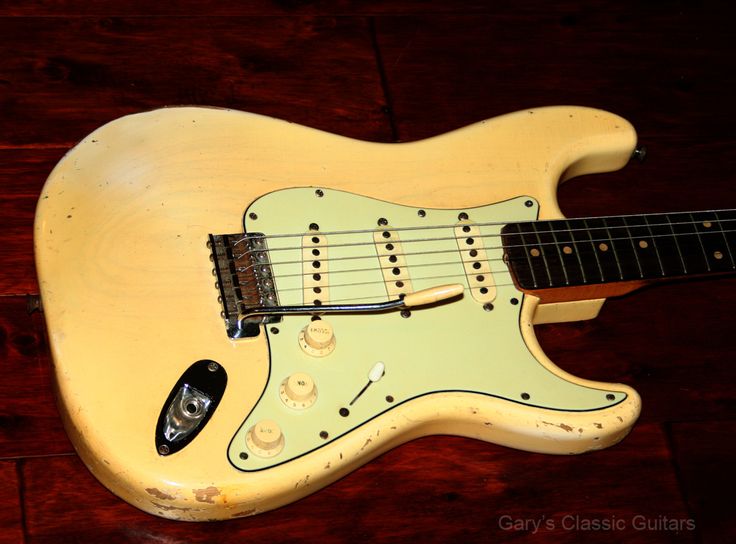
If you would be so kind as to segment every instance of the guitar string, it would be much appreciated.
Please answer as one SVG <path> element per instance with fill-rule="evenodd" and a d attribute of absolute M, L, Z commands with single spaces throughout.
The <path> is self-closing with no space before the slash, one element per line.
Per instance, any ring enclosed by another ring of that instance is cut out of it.
<path fill-rule="evenodd" d="M 449 254 L 454 254 L 460 251 L 470 252 L 474 249 L 478 251 L 490 251 L 514 248 L 538 248 L 544 246 L 567 247 L 572 246 L 578 249 L 577 254 L 597 254 L 587 247 L 592 244 L 639 240 L 644 241 L 656 238 L 664 238 L 668 239 L 689 236 L 700 236 L 704 234 L 721 238 L 726 234 L 736 232 L 736 229 L 722 229 L 705 232 L 679 233 L 669 234 L 649 234 L 645 236 L 633 237 L 590 238 L 583 240 L 555 241 L 482 247 L 453 248 L 449 249 L 379 255 L 375 254 L 320 258 L 320 255 L 307 259 L 285 261 L 263 262 L 256 262 L 244 267 L 235 268 L 238 272 L 245 273 L 254 267 L 263 265 L 278 266 L 315 262 L 326 263 L 341 261 L 388 258 L 394 255 L 398 257 Z M 386 243 L 406 243 L 416 241 L 441 241 L 458 240 L 454 236 L 445 238 L 414 240 L 387 240 Z M 306 249 L 344 247 L 336 245 L 325 244 L 321 246 L 311 246 L 288 249 L 294 251 Z M 331 271 L 328 273 L 343 272 L 363 272 L 377 269 L 374 267 L 336 271 Z M 443 265 L 454 264 L 458 261 L 441 263 L 431 263 L 411 266 Z M 379 270 L 389 270 L 397 267 L 396 263 L 391 263 L 387 266 L 380 266 Z M 368 246 L 375 247 L 375 243 L 360 242 L 350 245 L 355 246 Z M 502 235 L 480 235 L 471 238 L 496 238 Z M 526 256 L 508 259 L 512 261 L 526 260 Z M 249 253 L 271 252 L 272 250 L 256 250 Z M 286 275 L 281 277 L 305 275 L 303 273 Z M 544 259 L 548 257 L 542 249 L 541 255 Z M 582 250 L 576 247 L 579 243 L 584 246 Z M 482 259 L 489 261 L 496 261 L 504 259 Z M 320 273 L 319 268 L 309 273 Z M 534 235 L 538 233 L 530 232 L 523 235 Z M 515 233 L 507 236 L 523 236 Z M 604 230 L 593 228 L 592 230 Z M 565 231 L 556 231 L 560 233 Z"/>
<path fill-rule="evenodd" d="M 635 218 L 645 218 L 644 225 L 630 225 L 630 227 L 647 227 L 646 217 L 666 217 L 668 222 L 659 224 L 649 224 L 649 226 L 660 226 L 696 224 L 706 221 L 734 221 L 735 219 L 705 218 L 688 222 L 672 223 L 667 216 L 701 214 L 725 212 L 735 212 L 736 209 L 716 209 L 687 212 L 673 212 L 602 216 L 541 220 L 517 221 L 510 220 L 474 223 L 462 223 L 406 227 L 391 227 L 385 224 L 385 229 L 378 228 L 336 231 L 314 232 L 314 235 L 323 235 L 328 236 L 382 232 L 383 229 L 398 232 L 453 228 L 465 225 L 482 227 L 497 226 L 504 226 L 511 223 L 516 224 L 530 224 L 543 222 L 601 220 Z M 266 240 L 280 238 L 301 238 L 310 234 L 310 230 L 301 233 L 275 234 L 258 236 L 257 239 Z M 236 244 L 252 238 L 245 236 L 236 242 Z M 574 230 L 587 230 L 585 229 L 570 229 Z M 559 232 L 557 231 L 545 231 L 549 232 Z"/>
<path fill-rule="evenodd" d="M 704 223 L 704 220 L 678 223 L 660 223 L 640 225 L 616 225 L 597 227 L 553 230 L 506 233 L 508 234 L 495 233 L 472 235 L 464 232 L 465 238 L 500 238 L 504 236 L 510 236 L 556 234 L 569 234 L 573 232 L 589 232 L 597 230 L 628 229 L 630 235 L 620 238 L 626 240 L 637 238 L 647 238 L 651 236 L 641 236 L 635 237 L 631 235 L 631 229 L 641 228 L 649 230 L 653 227 L 670 227 L 688 225 L 696 225 Z M 440 236 L 442 237 L 407 239 L 392 239 L 387 238 L 381 241 L 340 243 L 317 243 L 307 246 L 295 246 L 279 248 L 264 248 L 260 250 L 272 253 L 279 251 L 286 251 L 310 249 L 348 247 L 373 246 L 380 244 L 399 243 L 410 243 L 459 240 L 460 236 Z M 706 221 L 712 224 L 718 222 L 720 230 L 710 230 L 706 232 L 674 233 L 677 235 L 689 235 L 716 234 L 722 232 L 726 232 L 720 224 L 728 222 L 736 222 L 736 218 Z M 234 256 L 237 260 L 250 253 L 259 252 L 258 248 L 247 250 Z M 430 227 L 434 229 L 454 229 L 464 225 Z M 364 233 L 371 232 L 375 234 L 384 231 L 379 229 L 371 231 L 360 231 Z M 327 236 L 323 233 L 314 233 L 312 237 Z M 237 241 L 234 245 L 245 239 L 250 239 L 244 237 Z M 575 241 L 574 236 L 570 234 L 571 242 Z M 260 240 L 268 237 L 252 237 Z M 607 238 L 594 241 L 604 241 L 612 238 Z M 539 223 L 537 222 L 521 223 L 522 224 Z M 501 224 L 518 224 L 513 222 Z M 670 233 L 661 236 L 672 236 Z M 576 220 L 562 220 L 567 222 Z M 520 247 L 518 246 L 506 246 L 510 247 Z M 310 235 L 306 234 L 301 238 Z"/>
<path fill-rule="evenodd" d="M 333 284 L 329 284 L 323 287 L 328 289 L 370 285 L 383 285 L 397 281 L 424 281 L 436 279 L 452 279 L 456 282 L 463 284 L 464 291 L 481 288 L 481 287 L 496 288 L 515 286 L 514 282 L 504 283 L 495 283 L 495 278 L 502 275 L 509 276 L 511 271 L 506 267 L 488 271 L 477 271 L 470 275 L 481 276 L 491 275 L 494 282 L 487 285 L 470 286 L 468 280 L 468 274 L 449 274 L 408 278 L 387 281 L 386 279 L 371 281 Z M 377 295 L 338 299 L 332 299 L 328 302 L 354 301 L 378 299 L 384 299 L 386 295 Z M 279 294 L 295 291 L 304 292 L 308 290 L 303 287 L 295 287 L 293 288 L 276 288 Z M 421 265 L 412 265 L 412 269 L 426 266 L 457 265 L 457 260 L 447 263 L 429 263 Z M 329 272 L 328 275 L 345 272 L 376 271 L 376 268 L 368 268 Z M 280 278 L 303 276 L 312 274 L 293 274 L 277 276 Z M 584 282 L 577 285 L 600 285 L 607 282 Z M 503 261 L 503 259 L 488 259 L 488 263 Z M 638 279 L 654 279 L 656 278 L 633 278 L 623 281 L 634 281 Z M 697 250 L 691 254 L 700 254 Z M 546 288 L 560 287 L 556 286 L 549 286 Z M 545 289 L 542 285 L 539 289 Z M 515 259 L 518 261 L 526 259 Z"/>

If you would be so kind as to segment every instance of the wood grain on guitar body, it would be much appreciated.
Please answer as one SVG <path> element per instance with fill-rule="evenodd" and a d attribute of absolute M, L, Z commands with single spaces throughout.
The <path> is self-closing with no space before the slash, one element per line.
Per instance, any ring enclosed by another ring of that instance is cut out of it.
<path fill-rule="evenodd" d="M 736 248 L 733 210 L 565 220 L 555 200 L 558 182 L 577 175 L 618 169 L 627 163 L 637 142 L 633 127 L 617 115 L 584 107 L 551 107 L 513 113 L 424 141 L 401 144 L 363 143 L 261 116 L 226 110 L 188 107 L 164 109 L 122 118 L 97 130 L 71 150 L 50 175 L 38 205 L 35 229 L 36 258 L 62 413 L 68 434 L 90 471 L 114 493 L 142 510 L 168 518 L 197 521 L 251 515 L 292 502 L 327 485 L 392 447 L 426 434 L 457 434 L 536 452 L 571 454 L 608 447 L 626 436 L 640 413 L 640 399 L 628 385 L 586 381 L 561 371 L 545 356 L 534 337 L 533 324 L 595 318 L 605 298 L 663 278 L 733 273 Z"/>

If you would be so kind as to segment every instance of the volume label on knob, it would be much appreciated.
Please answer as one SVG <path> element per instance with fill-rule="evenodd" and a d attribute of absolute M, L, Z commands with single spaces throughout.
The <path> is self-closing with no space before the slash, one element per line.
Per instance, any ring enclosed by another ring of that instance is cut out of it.
<path fill-rule="evenodd" d="M 323 357 L 330 354 L 335 349 L 336 341 L 333 328 L 327 321 L 321 319 L 319 320 L 311 321 L 305 328 L 300 331 L 298 340 L 300 348 L 307 354 L 314 357 Z"/>

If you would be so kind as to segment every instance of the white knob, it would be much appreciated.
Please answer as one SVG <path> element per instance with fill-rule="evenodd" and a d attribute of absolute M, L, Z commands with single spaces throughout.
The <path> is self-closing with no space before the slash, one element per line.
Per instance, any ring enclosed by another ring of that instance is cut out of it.
<path fill-rule="evenodd" d="M 336 341 L 333 328 L 326 320 L 319 320 L 311 321 L 299 334 L 299 345 L 304 352 L 311 356 L 318 357 L 322 357 L 330 354 L 335 348 Z"/>
<path fill-rule="evenodd" d="M 273 457 L 282 451 L 285 442 L 283 434 L 278 424 L 272 420 L 261 420 L 252 427 L 246 435 L 246 443 L 249 449 L 255 454 L 261 457 Z"/>
<path fill-rule="evenodd" d="M 317 390 L 313 379 L 307 373 L 295 373 L 290 376 L 281 383 L 280 392 L 280 396 L 283 402 L 288 406 L 295 409 L 304 409 L 309 407 L 316 401 L 317 395 Z"/>

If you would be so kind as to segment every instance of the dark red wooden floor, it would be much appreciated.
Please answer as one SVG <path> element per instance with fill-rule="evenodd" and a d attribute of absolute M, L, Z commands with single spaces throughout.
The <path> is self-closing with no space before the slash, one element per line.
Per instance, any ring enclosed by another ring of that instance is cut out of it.
<path fill-rule="evenodd" d="M 452 437 L 425 438 L 391 452 L 331 487 L 296 504 L 253 518 L 213 524 L 185 524 L 149 517 L 113 497 L 87 473 L 64 435 L 54 404 L 43 316 L 26 314 L 26 295 L 37 293 L 32 242 L 34 205 L 46 175 L 66 150 L 98 125 L 124 114 L 172 104 L 203 104 L 248 110 L 363 139 L 385 141 L 418 139 L 509 111 L 548 104 L 579 104 L 609 109 L 633 121 L 649 151 L 649 159 L 619 172 L 573 180 L 560 189 L 561 208 L 570 216 L 736 207 L 736 57 L 733 21 L 736 10 L 729 2 L 526 2 L 522 4 L 466 0 L 452 2 L 260 0 L 235 3 L 184 0 L 178 3 L 11 0 L 0 3 L 0 369 L 0 542 L 111 542 L 448 541 L 534 541 L 736 542 L 734 515 L 736 404 L 735 332 L 736 280 L 663 285 L 608 302 L 598 320 L 537 327 L 546 352 L 565 369 L 584 377 L 629 383 L 641 392 L 644 404 L 641 420 L 627 440 L 609 450 L 577 457 L 542 456 Z"/>

